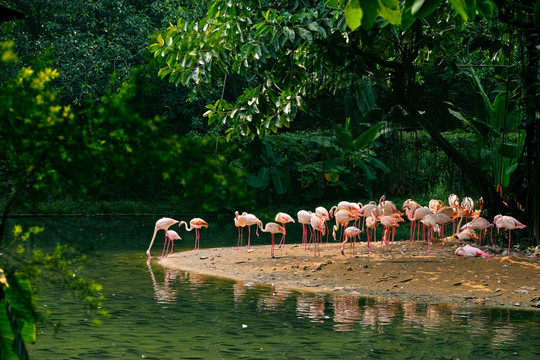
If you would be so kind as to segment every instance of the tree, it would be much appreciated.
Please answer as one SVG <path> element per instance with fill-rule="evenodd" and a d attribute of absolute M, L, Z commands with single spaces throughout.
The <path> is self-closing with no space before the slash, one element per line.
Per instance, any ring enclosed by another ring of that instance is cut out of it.
<path fill-rule="evenodd" d="M 458 73 L 463 55 L 462 36 L 469 23 L 490 21 L 497 26 L 523 17 L 526 29 L 533 30 L 538 25 L 532 21 L 534 11 L 538 12 L 539 6 L 531 1 L 514 2 L 510 1 L 444 2 L 440 0 L 427 1 L 369 0 L 304 2 L 300 1 L 252 2 L 215 0 L 210 5 L 206 17 L 197 22 L 185 22 L 181 19 L 158 35 L 150 48 L 156 57 L 164 60 L 158 75 L 172 82 L 188 86 L 196 93 L 205 95 L 210 87 L 222 87 L 222 96 L 210 100 L 205 114 L 211 123 L 226 124 L 226 136 L 262 136 L 281 127 L 287 127 L 299 110 L 306 110 L 305 98 L 326 91 L 336 94 L 358 93 L 360 88 L 358 81 L 364 75 L 373 80 L 388 113 L 401 113 L 427 131 L 433 140 L 461 169 L 482 194 L 490 212 L 515 211 L 516 207 L 507 201 L 508 209 L 496 189 L 492 169 L 484 170 L 468 155 L 459 151 L 442 136 L 433 122 L 451 106 L 446 103 L 456 98 L 439 100 L 436 112 L 426 112 L 417 96 L 430 91 L 423 82 L 422 73 L 431 67 L 437 67 L 439 73 Z M 525 145 L 529 165 L 526 169 L 529 193 L 527 204 L 537 209 L 532 200 L 537 198 L 538 186 L 534 187 L 539 168 L 531 154 L 536 154 L 538 94 L 535 81 L 528 80 L 518 96 L 527 130 Z M 513 27 L 518 44 L 528 44 L 519 54 L 524 75 L 537 80 L 537 38 Z M 244 79 L 246 86 L 241 94 L 233 97 L 225 91 L 232 77 Z M 538 213 L 535 209 L 529 216 L 539 219 Z M 537 240 L 537 226 L 533 226 L 533 237 Z M 500 18 L 494 17 L 497 4 Z M 470 86 L 468 78 L 464 84 Z M 518 167 L 524 167 L 521 160 Z"/>

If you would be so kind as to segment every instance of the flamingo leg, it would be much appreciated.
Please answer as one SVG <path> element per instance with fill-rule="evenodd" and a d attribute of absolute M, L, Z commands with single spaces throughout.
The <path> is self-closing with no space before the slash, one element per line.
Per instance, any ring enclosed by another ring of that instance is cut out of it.
<path fill-rule="evenodd" d="M 165 239 L 164 246 L 162 252 L 161 258 L 163 258 L 165 253 L 165 249 L 167 245 L 167 252 L 168 250 L 168 245 L 169 239 L 166 233 L 165 235 Z"/>
<path fill-rule="evenodd" d="M 275 242 L 274 235 L 272 232 L 271 237 L 271 253 L 270 258 L 275 258 L 274 253 L 274 248 Z"/>
<path fill-rule="evenodd" d="M 283 245 L 284 248 L 285 242 L 285 234 L 286 236 L 285 232 L 282 236 L 279 246 L 280 249 Z M 285 228 L 285 224 L 283 224 L 284 229 Z"/>
<path fill-rule="evenodd" d="M 509 235 L 508 250 L 508 257 L 510 257 L 510 252 L 511 236 L 511 230 L 509 230 Z"/>
<path fill-rule="evenodd" d="M 248 228 L 248 251 L 250 248 L 250 239 L 251 229 L 251 225 L 249 225 Z"/>

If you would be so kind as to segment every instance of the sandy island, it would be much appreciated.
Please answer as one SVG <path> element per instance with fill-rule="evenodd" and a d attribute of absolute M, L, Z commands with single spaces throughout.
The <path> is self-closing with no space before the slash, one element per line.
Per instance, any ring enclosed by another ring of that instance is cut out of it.
<path fill-rule="evenodd" d="M 166 268 L 244 281 L 269 284 L 298 290 L 338 294 L 351 294 L 363 296 L 393 298 L 411 301 L 437 303 L 450 303 L 467 306 L 509 307 L 519 309 L 540 310 L 540 258 L 529 251 L 512 251 L 510 258 L 496 255 L 492 258 L 473 258 L 454 255 L 454 251 L 460 244 L 454 241 L 433 244 L 433 254 L 428 256 L 426 246 L 422 242 L 400 241 L 386 247 L 378 244 L 372 245 L 374 252 L 368 255 L 366 243 L 357 243 L 354 257 L 349 256 L 350 246 L 345 247 L 345 257 L 340 252 L 340 244 L 333 242 L 321 244 L 321 257 L 313 257 L 313 250 L 305 250 L 301 244 L 287 244 L 280 250 L 276 244 L 275 258 L 270 258 L 270 246 L 257 246 L 239 252 L 234 248 L 216 248 L 174 253 L 160 260 L 161 265 Z M 494 254 L 500 249 L 483 247 L 484 251 Z"/>

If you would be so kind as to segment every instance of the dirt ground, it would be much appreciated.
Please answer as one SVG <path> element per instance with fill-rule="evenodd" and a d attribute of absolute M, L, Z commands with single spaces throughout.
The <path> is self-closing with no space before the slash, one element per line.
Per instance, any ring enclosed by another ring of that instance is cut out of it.
<path fill-rule="evenodd" d="M 433 254 L 428 255 L 424 242 L 399 241 L 387 246 L 372 243 L 373 253 L 369 254 L 365 243 L 357 243 L 354 256 L 350 257 L 350 248 L 346 244 L 345 255 L 341 255 L 339 243 L 330 241 L 321 245 L 321 256 L 315 258 L 312 245 L 310 250 L 305 250 L 302 244 L 287 244 L 280 250 L 276 244 L 275 258 L 270 258 L 270 246 L 258 246 L 238 251 L 234 248 L 218 248 L 176 253 L 159 260 L 162 267 L 239 280 L 263 283 L 306 291 L 392 298 L 422 302 L 451 303 L 467 306 L 505 307 L 540 310 L 540 256 L 535 256 L 533 249 L 519 251 L 512 249 L 510 258 L 503 256 L 502 248 L 482 247 L 483 251 L 494 254 L 493 258 L 466 257 L 455 255 L 455 248 L 464 244 L 456 241 L 440 242 L 432 244 Z"/>

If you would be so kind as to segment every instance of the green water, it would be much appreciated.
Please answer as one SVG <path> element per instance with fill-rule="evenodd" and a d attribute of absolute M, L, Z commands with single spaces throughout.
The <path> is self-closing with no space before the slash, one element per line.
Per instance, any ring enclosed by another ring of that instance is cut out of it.
<path fill-rule="evenodd" d="M 64 291 L 49 287 L 43 287 L 38 299 L 39 306 L 50 311 L 49 321 L 39 326 L 36 344 L 27 345 L 32 359 L 311 359 L 346 358 L 365 359 L 540 359 L 540 313 L 509 309 L 462 308 L 450 305 L 417 303 L 349 296 L 337 296 L 295 292 L 260 284 L 237 282 L 164 269 L 158 259 L 163 243 L 162 233 L 152 249 L 153 258 L 148 264 L 145 254 L 156 218 L 141 217 L 91 218 L 65 218 L 11 219 L 16 223 L 44 225 L 47 230 L 34 241 L 36 246 L 49 247 L 58 241 L 72 244 L 88 255 L 89 260 L 81 274 L 103 284 L 107 308 L 111 315 L 101 326 L 95 325 L 86 316 L 84 306 Z M 201 232 L 201 247 L 222 246 L 236 246 L 236 230 L 231 219 L 207 219 L 211 227 Z M 183 239 L 175 244 L 175 250 L 191 251 L 194 243 L 194 233 L 179 232 Z M 288 224 L 289 243 L 296 239 L 300 241 L 300 227 Z M 255 244 L 268 243 L 266 237 L 252 239 Z"/>

